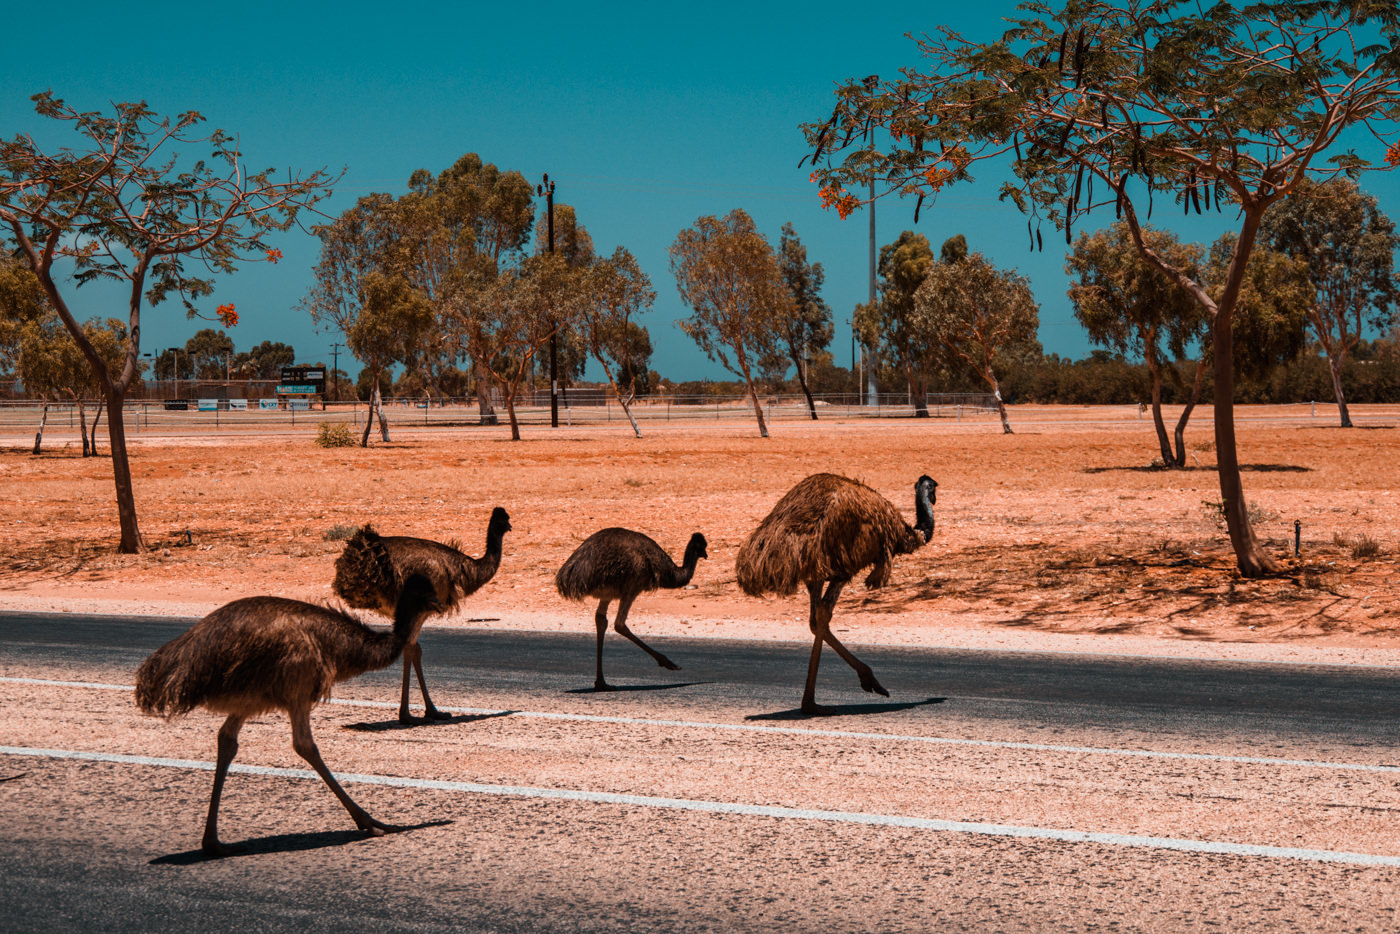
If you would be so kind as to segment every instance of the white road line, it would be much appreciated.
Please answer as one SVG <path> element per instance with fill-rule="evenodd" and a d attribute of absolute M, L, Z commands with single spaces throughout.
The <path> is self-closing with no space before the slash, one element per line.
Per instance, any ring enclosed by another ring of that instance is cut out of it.
<path fill-rule="evenodd" d="M 476 794 L 557 800 L 798 820 L 847 823 L 955 833 L 1202 853 L 1400 868 L 1400 856 L 1282 847 L 1177 838 L 932 819 L 907 816 L 795 808 L 564 789 L 485 784 L 388 776 L 336 773 L 340 782 Z M 0 754 L 21 756 L 212 771 L 216 763 L 200 761 L 63 750 L 0 746 Z M 314 771 L 233 764 L 229 771 L 262 776 L 320 780 Z"/>
<path fill-rule="evenodd" d="M 439 711 L 462 715 L 614 724 L 805 736 L 844 739 L 877 740 L 1068 754 L 1084 754 L 1184 761 L 1196 761 L 1367 772 L 1385 774 L 1400 774 L 1400 766 L 1381 765 L 1270 757 L 1257 757 L 1002 741 L 804 728 L 694 721 L 656 719 L 534 711 L 438 706 Z M 0 683 L 18 683 L 75 688 L 133 691 L 134 686 L 124 685 L 8 677 L 0 677 Z M 339 706 L 397 710 L 397 703 L 340 699 L 332 699 L 328 703 Z"/>

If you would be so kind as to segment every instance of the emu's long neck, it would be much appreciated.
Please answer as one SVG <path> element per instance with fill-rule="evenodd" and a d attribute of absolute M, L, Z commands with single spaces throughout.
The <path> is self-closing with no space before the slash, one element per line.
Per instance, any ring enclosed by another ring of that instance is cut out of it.
<path fill-rule="evenodd" d="M 491 579 L 498 568 L 501 560 L 504 534 L 504 530 L 493 527 L 488 530 L 485 551 L 481 558 L 475 560 L 475 575 L 479 585 Z"/>
<path fill-rule="evenodd" d="M 338 657 L 334 680 L 342 681 L 366 672 L 385 668 L 398 659 L 412 629 L 412 619 L 407 628 L 401 633 L 397 617 L 394 630 L 386 632 L 361 625 L 362 631 L 356 636 L 348 636 L 340 640 L 343 647 L 336 653 Z"/>
<path fill-rule="evenodd" d="M 675 566 L 668 587 L 673 588 L 685 587 L 691 580 L 698 566 L 699 552 L 699 547 L 688 547 L 683 558 L 683 563 L 679 566 Z"/>

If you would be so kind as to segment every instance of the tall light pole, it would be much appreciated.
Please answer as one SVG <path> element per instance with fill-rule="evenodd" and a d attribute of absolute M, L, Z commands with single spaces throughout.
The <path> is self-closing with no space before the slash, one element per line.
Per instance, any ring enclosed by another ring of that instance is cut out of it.
<path fill-rule="evenodd" d="M 557 347 L 557 324 L 550 337 L 550 399 L 551 427 L 558 428 L 558 390 Z M 548 252 L 552 254 L 555 250 L 554 235 L 553 200 L 555 184 L 549 181 L 548 174 L 544 173 L 542 184 L 537 186 L 537 193 L 547 198 L 547 234 Z"/>
<path fill-rule="evenodd" d="M 870 198 L 869 239 L 869 299 L 873 311 L 877 293 L 876 283 L 877 261 L 875 204 L 875 177 L 872 169 L 869 185 Z M 876 355 L 874 346 L 863 346 L 862 351 L 865 364 L 867 404 L 878 405 L 878 388 L 875 371 L 876 367 Z M 870 75 L 862 80 L 867 91 L 873 93 L 879 82 L 878 75 Z M 874 147 L 873 138 L 871 142 L 872 156 Z"/>
<path fill-rule="evenodd" d="M 333 400 L 339 402 L 338 385 L 338 352 L 342 345 L 337 342 L 332 345 L 333 361 L 332 375 L 333 381 Z"/>

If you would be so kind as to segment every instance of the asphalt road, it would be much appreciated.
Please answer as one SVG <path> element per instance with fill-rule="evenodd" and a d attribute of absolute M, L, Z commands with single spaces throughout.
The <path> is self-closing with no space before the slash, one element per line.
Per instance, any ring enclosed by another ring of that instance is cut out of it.
<path fill-rule="evenodd" d="M 827 652 L 817 696 L 838 715 L 808 719 L 795 711 L 807 659 L 805 645 L 656 638 L 652 643 L 684 667 L 669 673 L 611 634 L 605 666 L 619 692 L 592 693 L 592 636 L 427 628 L 423 656 L 435 702 L 459 714 L 446 724 L 400 730 L 381 705 L 397 700 L 398 666 L 349 683 L 336 693 L 361 707 L 321 707 L 315 729 L 333 772 L 444 780 L 440 787 L 387 792 L 346 785 L 373 812 L 420 829 L 380 840 L 361 840 L 314 778 L 232 777 L 224 835 L 250 843 L 249 856 L 207 863 L 194 854 L 209 775 L 161 764 L 0 755 L 0 913 L 0 930 L 716 930 L 1178 930 L 1219 923 L 1243 930 L 1397 928 L 1398 865 L 1332 866 L 1325 853 L 1400 855 L 1397 731 L 1400 672 L 1390 669 L 852 646 L 892 693 L 888 699 L 860 693 L 852 672 Z M 38 680 L 127 685 L 138 662 L 193 621 L 0 613 L 0 665 L 7 713 L 0 745 L 212 759 L 214 719 L 189 719 L 169 726 L 136 715 L 126 692 L 33 684 Z M 1171 852 L 1170 848 L 910 829 L 889 816 L 1027 828 L 1072 827 L 1094 832 L 1297 848 L 1323 857 Z M 305 769 L 286 747 L 285 720 L 246 730 L 242 761 Z M 561 800 L 482 793 L 475 785 L 589 790 L 638 800 Z M 657 801 L 722 801 L 778 809 L 770 814 L 713 814 Z M 871 826 L 825 823 L 833 813 L 879 816 Z"/>

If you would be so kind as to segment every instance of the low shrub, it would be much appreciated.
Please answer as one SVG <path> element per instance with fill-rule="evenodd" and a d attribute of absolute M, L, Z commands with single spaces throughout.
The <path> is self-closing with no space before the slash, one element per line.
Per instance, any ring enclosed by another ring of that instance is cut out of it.
<path fill-rule="evenodd" d="M 325 448 L 337 448 L 354 446 L 355 442 L 354 435 L 349 426 L 343 423 L 323 421 L 319 423 L 316 445 Z"/>

